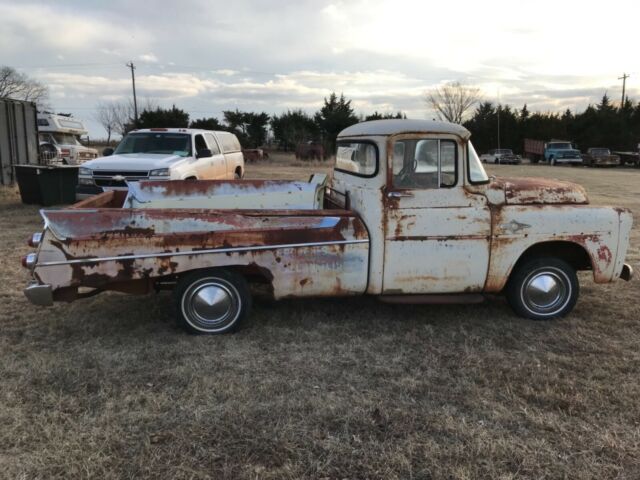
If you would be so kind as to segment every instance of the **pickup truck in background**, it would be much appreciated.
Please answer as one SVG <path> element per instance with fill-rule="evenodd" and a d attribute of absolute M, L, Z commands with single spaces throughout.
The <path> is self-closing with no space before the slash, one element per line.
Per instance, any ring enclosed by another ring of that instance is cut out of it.
<path fill-rule="evenodd" d="M 515 155 L 511 149 L 492 149 L 485 154 L 481 155 L 480 159 L 481 159 L 483 163 L 504 164 L 521 164 L 521 158 L 519 155 Z"/>
<path fill-rule="evenodd" d="M 569 164 L 576 165 L 581 165 L 583 162 L 580 151 L 574 148 L 571 142 L 565 141 L 553 140 L 545 144 L 544 155 L 544 159 L 551 165 Z"/>
<path fill-rule="evenodd" d="M 542 160 L 549 162 L 550 165 L 569 164 L 582 164 L 582 157 L 579 150 L 573 148 L 571 142 L 558 140 L 552 140 L 548 143 L 541 140 L 529 139 L 524 139 L 524 154 L 530 159 L 532 163 L 537 163 Z"/>
<path fill-rule="evenodd" d="M 245 169 L 243 154 L 237 137 L 229 132 L 192 129 L 160 128 L 134 130 L 126 135 L 115 150 L 105 149 L 106 156 L 87 162 L 79 169 L 78 185 L 76 189 L 76 198 L 83 199 L 110 189 L 127 189 L 127 182 L 135 182 L 143 180 L 161 181 L 165 180 L 228 179 L 239 179 L 243 177 Z"/>
<path fill-rule="evenodd" d="M 178 322 L 190 332 L 212 334 L 234 331 L 249 314 L 253 295 L 261 294 L 274 298 L 373 295 L 389 303 L 450 303 L 482 301 L 485 294 L 504 294 L 517 315 L 542 320 L 567 315 L 577 302 L 579 289 L 577 271 L 589 270 L 596 284 L 631 278 L 632 268 L 624 263 L 632 221 L 631 212 L 623 208 L 590 205 L 584 189 L 574 183 L 532 178 L 489 178 L 462 125 L 418 120 L 378 120 L 353 125 L 339 134 L 333 179 L 314 175 L 309 182 L 271 181 L 147 181 L 131 184 L 128 191 L 109 191 L 65 209 L 41 211 L 46 226 L 30 240 L 35 251 L 22 259 L 33 277 L 24 294 L 37 306 L 79 299 L 107 291 L 142 294 L 163 289 L 173 289 Z"/>
<path fill-rule="evenodd" d="M 584 164 L 590 167 L 601 166 L 621 166 L 621 159 L 619 155 L 611 153 L 610 149 L 606 148 L 589 148 L 586 154 L 583 155 L 583 164 Z"/>

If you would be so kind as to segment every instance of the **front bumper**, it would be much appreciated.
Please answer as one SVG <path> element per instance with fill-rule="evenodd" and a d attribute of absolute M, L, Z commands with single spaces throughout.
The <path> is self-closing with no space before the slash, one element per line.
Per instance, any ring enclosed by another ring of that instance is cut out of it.
<path fill-rule="evenodd" d="M 625 263 L 622 270 L 620 274 L 620 278 L 626 281 L 630 281 L 633 277 L 634 271 L 633 273 L 633 268 L 628 264 Z"/>
<path fill-rule="evenodd" d="M 24 290 L 24 293 L 27 298 L 32 304 L 40 306 L 51 306 L 53 303 L 53 295 L 51 285 L 45 284 L 39 284 L 34 282 L 29 284 Z"/>

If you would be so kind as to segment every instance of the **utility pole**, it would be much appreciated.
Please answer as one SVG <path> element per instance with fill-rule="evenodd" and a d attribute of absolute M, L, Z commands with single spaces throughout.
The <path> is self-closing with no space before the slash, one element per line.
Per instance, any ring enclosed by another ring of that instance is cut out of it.
<path fill-rule="evenodd" d="M 620 108 L 622 109 L 624 107 L 625 101 L 625 97 L 626 79 L 631 75 L 624 73 L 622 77 L 618 77 L 619 80 L 623 80 L 622 93 L 622 97 L 621 104 Z"/>
<path fill-rule="evenodd" d="M 134 69 L 135 71 L 135 66 L 132 61 L 125 65 L 131 69 L 132 82 L 133 94 L 134 114 L 134 118 L 136 127 L 137 129 L 138 119 L 138 113 L 137 104 L 136 93 L 135 80 L 135 76 Z"/>
<path fill-rule="evenodd" d="M 500 149 L 500 112 L 501 108 L 500 101 L 500 92 L 498 88 L 498 104 L 496 112 L 497 112 L 497 139 L 498 149 Z"/>

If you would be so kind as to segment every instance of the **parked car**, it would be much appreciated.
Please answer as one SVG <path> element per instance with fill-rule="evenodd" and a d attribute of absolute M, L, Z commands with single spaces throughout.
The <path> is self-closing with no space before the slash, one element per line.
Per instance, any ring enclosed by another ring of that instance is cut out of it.
<path fill-rule="evenodd" d="M 583 155 L 583 164 L 591 167 L 598 166 L 617 166 L 621 165 L 620 155 L 612 154 L 609 148 L 589 148 L 586 154 Z"/>
<path fill-rule="evenodd" d="M 553 140 L 545 144 L 544 155 L 544 159 L 551 165 L 569 164 L 576 165 L 581 165 L 583 162 L 580 151 L 574 148 L 571 142 L 557 140 Z"/>
<path fill-rule="evenodd" d="M 506 164 L 521 164 L 521 158 L 519 155 L 515 155 L 511 149 L 493 149 L 488 151 L 488 153 L 484 154 L 480 157 L 483 163 Z"/>
<path fill-rule="evenodd" d="M 88 133 L 81 120 L 68 116 L 49 113 L 39 113 L 37 117 L 38 133 L 40 148 L 43 160 L 47 163 L 61 163 L 67 165 L 80 165 L 87 161 L 98 157 L 98 150 L 82 145 L 80 138 Z"/>
<path fill-rule="evenodd" d="M 46 226 L 31 239 L 36 250 L 22 260 L 33 276 L 24 294 L 37 305 L 49 305 L 56 301 L 71 301 L 108 290 L 137 294 L 173 288 L 178 322 L 191 332 L 213 334 L 234 331 L 249 314 L 253 293 L 261 292 L 275 299 L 298 297 L 337 297 L 373 295 L 392 303 L 447 303 L 483 301 L 483 294 L 504 294 L 517 314 L 532 319 L 551 319 L 568 314 L 577 302 L 579 287 L 576 271 L 589 270 L 596 284 L 631 278 L 632 268 L 624 263 L 632 222 L 629 209 L 590 205 L 584 189 L 575 183 L 537 178 L 489 178 L 470 141 L 470 133 L 464 127 L 448 123 L 414 120 L 382 120 L 358 123 L 340 132 L 332 181 L 327 183 L 326 176 L 314 176 L 307 182 L 254 180 L 231 182 L 146 181 L 131 185 L 130 191 L 110 191 L 77 204 L 74 208 L 42 211 Z"/>
<path fill-rule="evenodd" d="M 241 179 L 245 172 L 244 157 L 237 137 L 230 132 L 169 128 L 153 128 L 132 131 L 124 138 L 113 152 L 107 150 L 105 156 L 86 163 L 80 168 L 76 196 L 81 199 L 101 193 L 106 189 L 127 189 L 127 183 L 145 180 L 161 180 Z"/>

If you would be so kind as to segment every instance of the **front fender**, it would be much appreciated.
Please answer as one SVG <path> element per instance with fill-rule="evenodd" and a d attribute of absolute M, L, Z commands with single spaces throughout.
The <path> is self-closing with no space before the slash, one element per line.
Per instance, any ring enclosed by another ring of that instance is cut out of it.
<path fill-rule="evenodd" d="M 504 287 L 515 265 L 525 252 L 537 244 L 548 244 L 552 246 L 558 242 L 565 242 L 579 246 L 586 252 L 590 260 L 594 281 L 598 283 L 610 282 L 619 276 L 623 268 L 631 223 L 631 216 L 628 210 L 609 207 L 594 207 L 587 205 L 531 205 L 527 206 L 506 206 L 499 209 L 492 219 L 491 257 L 485 291 L 490 292 L 500 292 Z M 553 246 L 547 252 L 543 250 L 545 255 L 554 256 Z"/>

